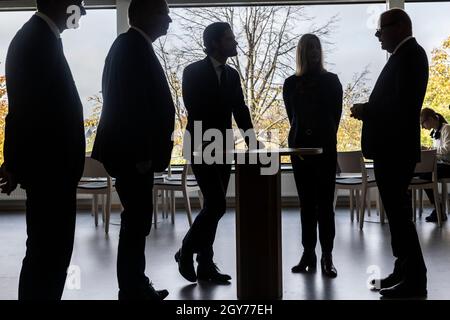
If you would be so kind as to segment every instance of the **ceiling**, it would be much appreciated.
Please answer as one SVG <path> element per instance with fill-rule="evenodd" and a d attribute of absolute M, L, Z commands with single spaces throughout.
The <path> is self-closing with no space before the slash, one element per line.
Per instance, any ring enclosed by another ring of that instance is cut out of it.
<path fill-rule="evenodd" d="M 224 5 L 252 5 L 275 4 L 321 4 L 344 3 L 382 3 L 386 0 L 167 0 L 170 6 L 176 7 L 183 6 L 201 6 Z M 35 7 L 35 0 L 0 0 L 0 9 L 5 10 L 30 9 Z M 109 7 L 115 7 L 117 1 L 127 1 L 125 0 L 85 0 L 85 3 L 88 8 Z M 422 0 L 406 0 L 406 2 L 429 2 Z M 437 0 L 436 2 L 450 1 L 450 0 Z"/>

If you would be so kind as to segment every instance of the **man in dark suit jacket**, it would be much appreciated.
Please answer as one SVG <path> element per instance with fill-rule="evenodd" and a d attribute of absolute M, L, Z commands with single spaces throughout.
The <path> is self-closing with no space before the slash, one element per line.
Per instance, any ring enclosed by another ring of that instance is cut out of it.
<path fill-rule="evenodd" d="M 117 268 L 119 287 L 119 299 L 139 299 L 162 300 L 168 295 L 167 290 L 155 291 L 145 273 L 145 249 L 146 237 L 150 232 L 152 220 L 152 193 L 154 172 L 164 171 L 170 161 L 173 144 L 171 138 L 174 128 L 175 110 L 165 74 L 154 51 L 152 43 L 159 37 L 166 34 L 171 21 L 167 4 L 164 0 L 153 1 L 133 0 L 129 8 L 130 29 L 116 39 L 106 59 L 103 76 L 103 93 L 104 101 L 102 113 L 93 150 L 92 157 L 103 163 L 110 175 L 116 177 L 116 188 L 124 209 L 122 213 Z"/>
<path fill-rule="evenodd" d="M 245 131 L 253 128 L 249 110 L 245 103 L 238 72 L 226 64 L 227 59 L 237 55 L 237 43 L 229 24 L 219 22 L 209 25 L 204 32 L 204 39 L 206 58 L 190 65 L 184 70 L 183 81 L 183 99 L 188 112 L 188 118 L 187 131 L 192 139 L 191 151 L 205 148 L 207 144 L 202 141 L 203 133 L 209 129 L 216 129 L 220 131 L 225 139 L 227 129 L 232 129 L 232 115 L 239 128 Z M 231 171 L 231 164 L 227 163 L 219 164 L 197 164 L 194 158 L 193 171 L 204 197 L 204 207 L 196 218 L 193 224 L 183 240 L 182 248 L 176 253 L 175 258 L 179 265 L 179 271 L 188 280 L 192 282 L 203 280 L 219 283 L 227 282 L 232 278 L 228 275 L 221 274 L 213 261 L 213 245 L 219 220 L 224 214 L 226 210 L 226 194 Z M 197 253 L 198 268 L 196 274 L 193 263 L 193 253 Z M 195 123 L 201 124 L 202 130 L 194 130 Z M 201 141 L 203 145 L 197 145 L 196 141 Z M 195 137 L 194 134 L 200 134 L 202 137 Z M 256 139 L 254 135 L 250 138 Z"/>
<path fill-rule="evenodd" d="M 406 12 L 400 9 L 393 9 L 381 14 L 380 27 L 376 34 L 385 50 L 392 54 L 378 79 L 368 103 L 355 105 L 352 109 L 353 116 L 363 121 L 362 148 L 365 157 L 374 160 L 374 167 L 377 183 L 390 225 L 393 254 L 396 258 L 394 272 L 385 279 L 374 280 L 372 284 L 377 284 L 381 295 L 388 297 L 400 297 L 423 296 L 427 295 L 426 284 L 426 268 L 415 226 L 412 220 L 412 210 L 408 187 L 414 172 L 416 163 L 420 161 L 420 114 L 428 82 L 428 60 L 425 52 L 412 36 L 412 23 Z M 401 143 L 397 142 L 397 134 L 401 136 Z"/>
<path fill-rule="evenodd" d="M 73 248 L 76 210 L 76 188 L 83 171 L 85 154 L 85 143 L 82 105 L 69 67 L 64 55 L 60 34 L 67 28 L 67 8 L 71 5 L 79 6 L 81 15 L 85 13 L 81 0 L 65 0 L 63 1 L 37 1 L 38 12 L 20 29 L 10 44 L 6 62 L 6 79 L 9 107 L 9 112 L 6 119 L 4 154 L 5 161 L 1 169 L 2 183 L 2 192 L 10 194 L 19 183 L 26 191 L 27 248 L 21 271 L 19 285 L 19 299 L 61 299 L 65 283 L 67 269 L 70 263 Z"/>

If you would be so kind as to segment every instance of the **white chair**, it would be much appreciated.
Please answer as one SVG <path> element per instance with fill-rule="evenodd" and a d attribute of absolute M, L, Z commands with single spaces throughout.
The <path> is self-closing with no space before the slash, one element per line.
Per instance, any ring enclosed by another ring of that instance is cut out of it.
<path fill-rule="evenodd" d="M 450 207 L 448 193 L 448 189 L 447 184 L 450 183 L 450 178 L 443 178 L 438 180 L 439 181 L 437 182 L 441 184 L 442 202 L 442 207 L 444 211 L 444 214 L 447 214 L 448 210 Z"/>
<path fill-rule="evenodd" d="M 375 179 L 373 176 L 369 176 L 366 169 L 363 156 L 361 151 L 353 151 L 349 152 L 338 152 L 338 172 L 336 176 L 335 195 L 335 199 L 334 206 L 336 206 L 338 190 L 348 190 L 350 194 L 350 207 L 351 221 L 354 222 L 354 200 L 356 200 L 357 219 L 359 220 L 361 230 L 363 229 L 366 204 L 369 203 L 367 207 L 370 215 L 370 189 L 377 187 Z M 384 214 L 379 197 L 377 197 L 377 203 L 380 213 L 380 221 L 384 223 Z"/>
<path fill-rule="evenodd" d="M 425 179 L 418 177 L 414 177 L 411 181 L 409 186 L 409 190 L 412 190 L 413 196 L 413 218 L 416 222 L 416 199 L 415 195 L 417 190 L 432 189 L 435 200 L 439 228 L 442 226 L 441 215 L 441 210 L 439 194 L 438 189 L 437 166 L 436 155 L 436 150 L 434 149 L 432 150 L 421 150 L 421 162 L 416 165 L 414 174 L 417 176 L 424 174 L 430 174 L 432 179 Z"/>
<path fill-rule="evenodd" d="M 109 175 L 102 164 L 96 160 L 86 156 L 83 176 L 78 185 L 77 190 L 78 194 L 93 194 L 92 208 L 96 227 L 98 226 L 98 197 L 101 196 L 102 204 L 102 219 L 104 223 L 105 233 L 109 234 L 109 227 L 111 208 L 111 204 L 112 194 L 115 190 L 113 179 Z"/>
<path fill-rule="evenodd" d="M 169 173 L 161 179 L 155 179 L 153 190 L 154 216 L 155 229 L 157 227 L 158 211 L 158 197 L 162 191 L 162 200 L 164 208 L 168 200 L 171 213 L 171 220 L 173 225 L 175 218 L 175 211 L 176 207 L 175 198 L 175 192 L 181 192 L 183 196 L 188 220 L 190 227 L 192 224 L 192 213 L 189 194 L 193 192 L 197 192 L 199 197 L 201 207 L 203 207 L 203 197 L 198 184 L 191 172 L 191 166 L 187 163 L 183 165 L 183 170 L 181 174 L 172 174 L 172 170 L 169 167 Z"/>

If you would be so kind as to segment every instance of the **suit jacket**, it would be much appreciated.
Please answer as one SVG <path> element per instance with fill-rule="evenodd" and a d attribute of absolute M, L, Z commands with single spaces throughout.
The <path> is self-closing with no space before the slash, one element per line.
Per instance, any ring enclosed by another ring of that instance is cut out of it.
<path fill-rule="evenodd" d="M 404 43 L 390 58 L 379 77 L 368 102 L 363 109 L 362 152 L 367 159 L 382 159 L 386 158 L 401 159 L 419 162 L 421 150 L 420 143 L 420 114 L 427 86 L 429 73 L 427 55 L 423 49 L 414 38 Z"/>
<path fill-rule="evenodd" d="M 320 147 L 324 149 L 324 153 L 332 152 L 336 153 L 337 135 L 342 111 L 343 95 L 342 86 L 336 74 L 328 72 L 324 73 L 303 75 L 299 77 L 294 75 L 286 79 L 283 90 L 283 95 L 287 113 L 291 126 L 288 142 L 290 147 Z"/>
<path fill-rule="evenodd" d="M 164 171 L 170 162 L 173 143 L 171 138 L 174 129 L 175 111 L 171 94 L 164 72 L 156 55 L 145 38 L 136 30 L 132 28 L 125 33 L 119 36 L 112 46 L 106 59 L 102 83 L 104 103 L 95 141 L 92 156 L 104 164 L 110 175 L 117 176 L 136 169 L 136 163 L 152 161 L 152 171 Z"/>
<path fill-rule="evenodd" d="M 183 100 L 188 113 L 187 131 L 191 133 L 192 151 L 200 146 L 194 145 L 197 140 L 202 140 L 201 137 L 194 137 L 194 121 L 202 121 L 202 136 L 203 138 L 203 132 L 209 129 L 219 129 L 225 137 L 226 130 L 232 128 L 232 116 L 233 116 L 239 128 L 245 131 L 249 129 L 253 128 L 249 110 L 245 102 L 241 85 L 240 77 L 237 71 L 226 64 L 224 71 L 226 74 L 224 83 L 220 84 L 215 70 L 210 58 L 206 58 L 190 65 L 185 68 L 183 75 Z"/>
<path fill-rule="evenodd" d="M 85 143 L 83 113 L 83 108 L 71 72 L 64 55 L 61 40 L 56 37 L 46 22 L 39 17 L 33 16 L 18 32 L 11 42 L 8 52 L 6 63 L 6 79 L 9 107 L 9 112 L 6 119 L 4 154 L 6 168 L 17 176 L 19 182 L 23 187 L 30 183 L 42 181 L 43 177 L 64 177 L 64 182 L 77 183 L 83 172 L 85 153 Z"/>

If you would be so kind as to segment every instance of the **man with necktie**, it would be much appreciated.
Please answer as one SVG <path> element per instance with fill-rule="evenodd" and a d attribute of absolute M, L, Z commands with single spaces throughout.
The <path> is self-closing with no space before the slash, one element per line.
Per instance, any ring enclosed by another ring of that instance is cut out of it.
<path fill-rule="evenodd" d="M 221 284 L 227 284 L 232 279 L 229 275 L 221 273 L 213 260 L 214 253 L 213 246 L 219 221 L 226 211 L 226 195 L 231 172 L 231 164 L 222 159 L 221 163 L 208 164 L 204 162 L 198 164 L 192 155 L 193 151 L 203 151 L 210 143 L 203 141 L 204 132 L 211 129 L 219 131 L 225 140 L 227 136 L 227 130 L 232 129 L 232 116 L 238 125 L 244 132 L 253 128 L 249 110 L 244 100 L 240 77 L 237 71 L 227 64 L 228 58 L 237 56 L 237 43 L 230 24 L 222 22 L 216 22 L 206 27 L 203 35 L 206 57 L 186 67 L 183 76 L 183 98 L 188 114 L 187 132 L 191 139 L 191 159 L 195 160 L 192 166 L 194 174 L 204 197 L 204 206 L 198 215 L 184 238 L 182 246 L 175 256 L 181 275 L 189 281 L 194 282 L 200 280 Z M 246 141 L 249 146 L 249 138 L 256 142 L 254 133 L 251 129 Z M 193 257 L 195 253 L 198 264 L 197 272 L 194 267 Z M 202 130 L 194 130 L 195 126 L 200 124 Z M 201 141 L 199 146 L 196 141 Z"/>

